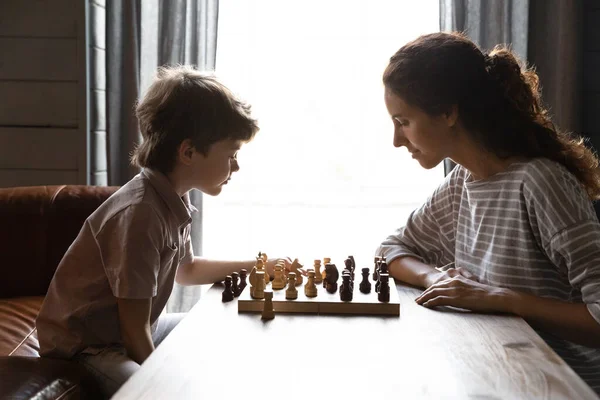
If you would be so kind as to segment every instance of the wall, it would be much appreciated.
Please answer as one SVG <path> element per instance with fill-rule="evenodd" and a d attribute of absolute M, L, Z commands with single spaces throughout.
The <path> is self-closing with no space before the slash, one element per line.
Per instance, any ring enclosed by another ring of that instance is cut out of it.
<path fill-rule="evenodd" d="M 0 115 L 0 187 L 35 185 L 66 184 L 84 184 L 88 181 L 87 138 L 87 77 L 86 68 L 87 46 L 85 26 L 86 4 L 82 0 L 0 0 Z"/>
<path fill-rule="evenodd" d="M 583 59 L 584 69 L 583 74 L 584 78 L 583 91 L 583 132 L 590 140 L 596 151 L 600 151 L 600 1 L 594 0 L 585 0 L 584 13 L 585 17 L 584 24 Z"/>

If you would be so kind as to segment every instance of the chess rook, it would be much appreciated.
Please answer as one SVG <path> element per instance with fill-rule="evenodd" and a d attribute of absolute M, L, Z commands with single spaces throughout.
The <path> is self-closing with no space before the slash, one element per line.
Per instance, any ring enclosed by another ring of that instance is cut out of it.
<path fill-rule="evenodd" d="M 251 294 L 252 298 L 259 299 L 263 299 L 264 297 L 264 293 L 266 286 L 264 278 L 266 272 L 262 271 L 257 271 L 256 274 L 256 278 L 255 280 L 256 282 L 254 286 L 251 286 Z"/>
<path fill-rule="evenodd" d="M 389 302 L 390 300 L 390 296 L 389 275 L 386 273 L 380 273 L 380 285 L 378 295 L 378 300 L 381 302 Z"/>
<path fill-rule="evenodd" d="M 273 300 L 272 302 L 273 296 L 273 292 L 271 291 L 265 291 L 264 294 L 264 305 L 261 317 L 264 320 L 268 320 L 273 319 L 275 315 L 274 316 Z"/>

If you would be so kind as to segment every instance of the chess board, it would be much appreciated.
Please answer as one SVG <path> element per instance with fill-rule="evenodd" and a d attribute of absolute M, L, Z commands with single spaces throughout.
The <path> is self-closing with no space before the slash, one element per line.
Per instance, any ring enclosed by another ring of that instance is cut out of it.
<path fill-rule="evenodd" d="M 361 281 L 357 280 L 354 288 L 352 301 L 345 302 L 340 300 L 339 285 L 337 291 L 332 294 L 326 291 L 322 284 L 317 284 L 318 294 L 315 298 L 305 297 L 304 292 L 304 283 L 297 286 L 298 296 L 296 300 L 286 300 L 285 295 L 285 288 L 280 290 L 273 290 L 270 282 L 265 289 L 273 292 L 273 306 L 275 313 L 297 313 L 320 314 L 343 314 L 366 315 L 380 315 L 399 316 L 400 310 L 399 298 L 394 280 L 391 276 L 389 280 L 390 292 L 390 302 L 380 302 L 373 283 L 370 294 L 362 294 L 358 287 Z M 237 302 L 239 313 L 248 312 L 262 312 L 264 299 L 253 299 L 250 295 L 250 286 L 248 285 L 240 295 Z"/>

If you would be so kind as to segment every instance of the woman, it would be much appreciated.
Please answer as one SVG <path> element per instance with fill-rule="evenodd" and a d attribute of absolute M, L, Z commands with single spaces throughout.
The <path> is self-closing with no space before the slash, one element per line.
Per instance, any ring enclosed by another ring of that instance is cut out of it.
<path fill-rule="evenodd" d="M 509 49 L 498 47 L 487 55 L 462 34 L 436 33 L 420 37 L 401 48 L 391 59 L 384 73 L 385 103 L 394 124 L 394 147 L 405 147 L 424 168 L 433 168 L 446 158 L 452 159 L 457 165 L 425 203 L 411 214 L 405 224 L 382 243 L 377 253 L 386 257 L 391 275 L 398 280 L 426 289 L 415 301 L 425 307 L 452 306 L 483 312 L 508 312 L 524 317 L 555 350 L 596 392 L 600 393 L 600 226 L 591 201 L 600 197 L 600 176 L 597 157 L 580 140 L 556 129 L 541 103 L 537 76 L 533 70 L 523 68 Z"/>

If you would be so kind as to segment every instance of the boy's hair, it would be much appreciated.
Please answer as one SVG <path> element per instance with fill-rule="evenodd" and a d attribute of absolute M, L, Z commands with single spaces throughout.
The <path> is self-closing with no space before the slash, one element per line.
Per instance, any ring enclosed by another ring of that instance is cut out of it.
<path fill-rule="evenodd" d="M 178 147 L 185 139 L 190 139 L 196 150 L 206 155 L 213 144 L 226 139 L 249 142 L 259 129 L 256 120 L 251 117 L 250 106 L 235 97 L 230 90 L 218 81 L 214 76 L 200 72 L 189 66 L 159 67 L 156 77 L 143 98 L 135 107 L 143 142 L 137 145 L 131 156 L 131 163 L 141 168 L 145 167 L 157 170 L 165 174 L 171 172 L 175 165 Z"/>
<path fill-rule="evenodd" d="M 481 51 L 476 44 L 460 33 L 435 33 L 422 36 L 404 46 L 392 56 L 383 76 L 384 85 L 407 102 L 434 116 L 447 112 L 455 105 L 458 109 L 459 119 L 473 138 L 485 148 L 503 158 L 514 156 L 543 157 L 559 162 L 578 178 L 592 199 L 600 199 L 600 176 L 597 156 L 584 145 L 584 140 L 556 128 L 542 103 L 538 77 L 534 70 L 523 65 L 510 49 L 498 45 L 488 54 Z"/>

